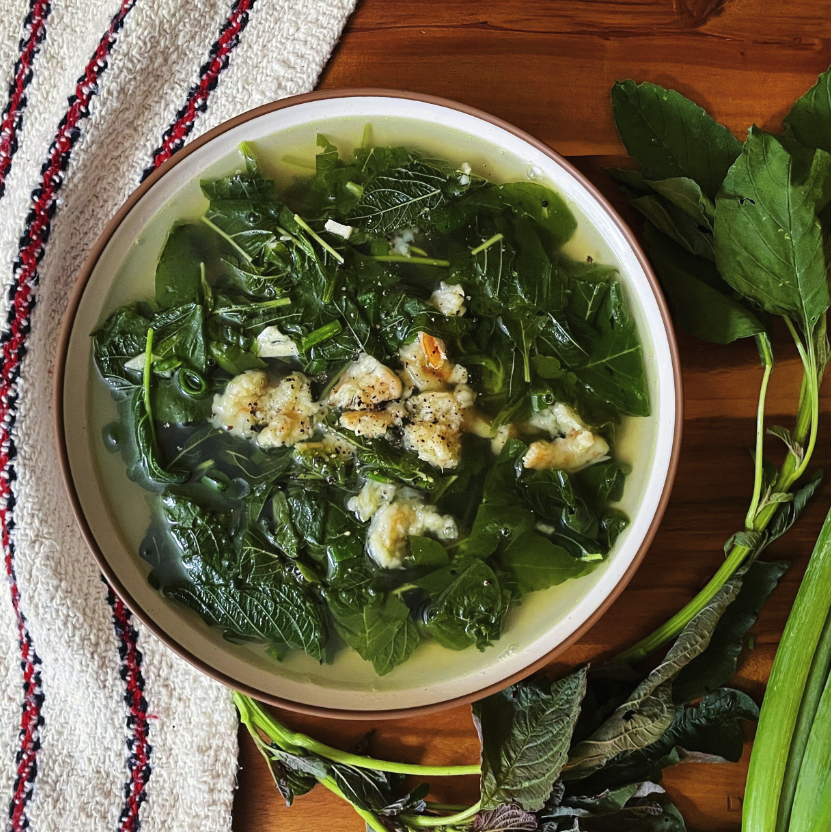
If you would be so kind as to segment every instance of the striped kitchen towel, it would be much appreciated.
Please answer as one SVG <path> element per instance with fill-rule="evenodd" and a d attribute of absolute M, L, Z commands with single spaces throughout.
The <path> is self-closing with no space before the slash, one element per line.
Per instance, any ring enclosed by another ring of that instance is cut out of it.
<path fill-rule="evenodd" d="M 61 317 L 78 270 L 105 224 L 146 173 L 178 151 L 190 139 L 237 114 L 277 98 L 311 90 L 356 0 L 4 0 L 0 32 L 0 67 L 8 93 L 0 127 L 0 418 L 0 520 L 7 587 L 0 599 L 0 796 L 7 811 L 6 829 L 70 832 L 229 830 L 236 771 L 236 720 L 228 691 L 187 665 L 145 631 L 102 580 L 75 524 L 61 483 L 52 433 L 51 396 L 53 360 Z"/>

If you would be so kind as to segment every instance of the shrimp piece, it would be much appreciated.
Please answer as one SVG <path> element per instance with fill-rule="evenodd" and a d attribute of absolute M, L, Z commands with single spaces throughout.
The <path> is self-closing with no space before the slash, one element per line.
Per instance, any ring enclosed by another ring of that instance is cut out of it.
<path fill-rule="evenodd" d="M 466 383 L 468 379 L 468 372 L 463 366 L 455 364 L 448 359 L 445 345 L 442 340 L 421 331 L 416 341 L 400 348 L 399 357 L 403 365 L 402 377 L 407 386 L 423 392 L 445 390 L 449 385 Z"/>
<path fill-rule="evenodd" d="M 552 441 L 540 440 L 534 442 L 530 445 L 523 458 L 523 467 L 538 470 L 553 468 L 560 469 L 570 472 L 575 472 L 596 463 L 608 459 L 609 446 L 605 440 L 587 430 L 574 430 L 564 437 L 557 438 Z"/>
<path fill-rule="evenodd" d="M 366 353 L 362 353 L 343 373 L 330 394 L 329 404 L 345 410 L 359 410 L 373 407 L 388 401 L 392 401 L 401 397 L 403 390 L 402 381 L 394 372 Z"/>

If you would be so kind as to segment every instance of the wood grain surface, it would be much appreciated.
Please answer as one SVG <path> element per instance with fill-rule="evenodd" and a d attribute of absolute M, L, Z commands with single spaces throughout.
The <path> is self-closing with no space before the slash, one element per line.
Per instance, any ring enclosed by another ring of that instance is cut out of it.
<path fill-rule="evenodd" d="M 612 122 L 608 93 L 615 79 L 651 80 L 687 93 L 740 136 L 751 122 L 776 130 L 790 105 L 831 62 L 831 51 L 822 23 L 831 17 L 831 0 L 479 0 L 362 0 L 320 82 L 322 88 L 369 86 L 406 89 L 445 96 L 483 109 L 522 127 L 571 159 L 594 181 L 636 231 L 641 225 L 603 169 L 620 163 L 623 150 Z M 678 474 L 664 521 L 639 572 L 603 619 L 548 670 L 553 676 L 578 663 L 603 659 L 639 639 L 680 608 L 709 578 L 723 559 L 722 542 L 741 526 L 752 485 L 751 454 L 760 370 L 754 344 L 710 345 L 679 333 L 685 404 L 684 434 Z M 379 757 L 434 764 L 475 763 L 479 749 L 467 706 L 428 716 L 373 724 L 323 720 L 280 712 L 283 722 L 347 750 L 370 730 L 368 754 Z M 286 808 L 248 736 L 241 734 L 239 785 L 234 808 L 234 832 L 362 832 L 363 825 L 350 808 L 320 788 Z M 769 548 L 767 557 L 788 559 L 793 564 L 754 626 L 755 646 L 743 654 L 734 684 L 760 701 L 775 650 L 828 502 L 830 488 L 824 486 L 794 530 Z M 740 764 L 686 764 L 667 771 L 664 782 L 693 832 L 739 830 L 750 738 Z M 775 339 L 776 361 L 767 410 L 771 423 L 790 424 L 799 389 L 799 362 L 783 331 Z M 462 804 L 477 799 L 476 777 L 437 781 L 432 799 Z M 831 428 L 824 428 L 815 455 L 819 468 L 831 458 Z M 821 408 L 827 423 L 828 397 Z"/>

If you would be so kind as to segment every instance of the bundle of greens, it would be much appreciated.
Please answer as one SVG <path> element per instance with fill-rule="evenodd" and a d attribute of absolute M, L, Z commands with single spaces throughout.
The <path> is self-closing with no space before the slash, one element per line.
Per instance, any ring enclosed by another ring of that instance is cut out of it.
<path fill-rule="evenodd" d="M 405 148 L 360 147 L 346 160 L 321 136 L 315 172 L 281 193 L 262 173 L 250 147 L 242 145 L 242 170 L 227 178 L 200 183 L 208 206 L 200 220 L 172 227 L 155 272 L 155 300 L 118 309 L 94 335 L 94 358 L 118 405 L 119 419 L 105 430 L 105 441 L 125 459 L 128 476 L 153 494 L 154 518 L 140 552 L 154 567 L 149 579 L 168 597 L 189 606 L 233 641 L 258 640 L 277 658 L 298 649 L 323 662 L 345 641 L 384 675 L 408 658 L 425 637 L 453 650 L 487 647 L 500 636 L 507 611 L 522 595 L 580 577 L 604 558 L 628 521 L 612 504 L 621 498 L 628 467 L 614 458 L 614 430 L 623 417 L 649 413 L 640 342 L 613 268 L 590 262 L 574 262 L 560 250 L 577 229 L 574 217 L 560 196 L 538 183 L 493 184 L 461 166 L 425 159 Z"/>
<path fill-rule="evenodd" d="M 645 166 L 642 172 L 613 171 L 634 204 L 647 218 L 645 233 L 648 250 L 681 325 L 703 338 L 722 343 L 755 336 L 764 367 L 758 408 L 754 490 L 743 530 L 727 540 L 725 563 L 697 598 L 657 631 L 621 656 L 632 661 L 643 657 L 666 642 L 719 591 L 735 570 L 754 560 L 767 545 L 790 527 L 819 483 L 819 474 L 796 491 L 792 490 L 807 468 L 817 441 L 820 383 L 829 357 L 825 318 L 829 305 L 829 201 L 831 197 L 831 69 L 790 110 L 780 137 L 752 127 L 744 146 L 694 104 L 676 93 L 648 84 L 618 83 L 612 91 L 615 116 L 627 150 Z M 743 828 L 749 832 L 798 831 L 827 829 L 831 818 L 831 699 L 829 675 L 831 664 L 831 522 L 828 518 L 822 530 L 775 659 L 751 759 L 743 811 Z M 778 469 L 763 456 L 765 395 L 773 364 L 770 335 L 773 318 L 782 317 L 801 359 L 804 373 L 793 431 L 777 426 L 766 431 L 785 443 L 786 457 Z"/>
<path fill-rule="evenodd" d="M 742 720 L 755 720 L 759 711 L 748 695 L 722 686 L 732 677 L 745 635 L 785 569 L 784 563 L 758 563 L 731 579 L 687 625 L 662 662 L 643 679 L 625 664 L 578 670 L 556 683 L 542 678 L 518 684 L 473 705 L 473 718 L 482 744 L 479 766 L 431 767 L 384 761 L 335 749 L 287 728 L 245 695 L 233 694 L 241 719 L 267 761 L 277 787 L 288 804 L 319 784 L 350 803 L 373 832 L 411 832 L 430 828 L 468 832 L 607 832 L 683 832 L 685 823 L 660 785 L 663 769 L 681 762 L 719 762 L 739 760 L 743 745 Z M 482 798 L 471 807 L 427 803 L 429 783 L 403 790 L 403 776 L 434 777 L 480 773 Z"/>

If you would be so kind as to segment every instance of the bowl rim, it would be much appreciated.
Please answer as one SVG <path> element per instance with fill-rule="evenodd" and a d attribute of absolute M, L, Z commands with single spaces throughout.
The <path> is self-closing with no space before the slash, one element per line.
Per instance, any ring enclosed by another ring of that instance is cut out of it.
<path fill-rule="evenodd" d="M 632 231 L 596 186 L 562 156 L 546 144 L 508 122 L 479 109 L 443 97 L 407 91 L 378 88 L 346 88 L 310 92 L 281 99 L 250 110 L 223 122 L 185 146 L 152 172 L 127 199 L 103 230 L 81 268 L 63 317 L 54 366 L 53 401 L 53 421 L 61 473 L 73 513 L 87 544 L 110 587 L 149 631 L 171 650 L 210 677 L 230 688 L 277 707 L 308 715 L 340 719 L 367 720 L 402 718 L 432 713 L 469 703 L 503 689 L 538 671 L 580 639 L 606 612 L 621 594 L 640 566 L 653 540 L 667 507 L 677 471 L 683 427 L 683 400 L 679 353 L 667 303 L 647 258 Z M 438 702 L 404 708 L 366 711 L 314 706 L 280 697 L 239 682 L 190 652 L 148 616 L 117 577 L 93 535 L 82 509 L 70 467 L 64 427 L 64 394 L 66 363 L 70 337 L 80 303 L 95 266 L 114 233 L 144 194 L 191 153 L 229 130 L 263 115 L 308 102 L 357 97 L 393 98 L 420 102 L 451 109 L 487 122 L 514 135 L 549 157 L 579 182 L 599 204 L 622 234 L 642 267 L 655 298 L 666 332 L 674 380 L 675 420 L 668 468 L 658 506 L 638 550 L 621 578 L 593 613 L 568 637 L 550 651 L 514 674 L 473 692 Z"/>

